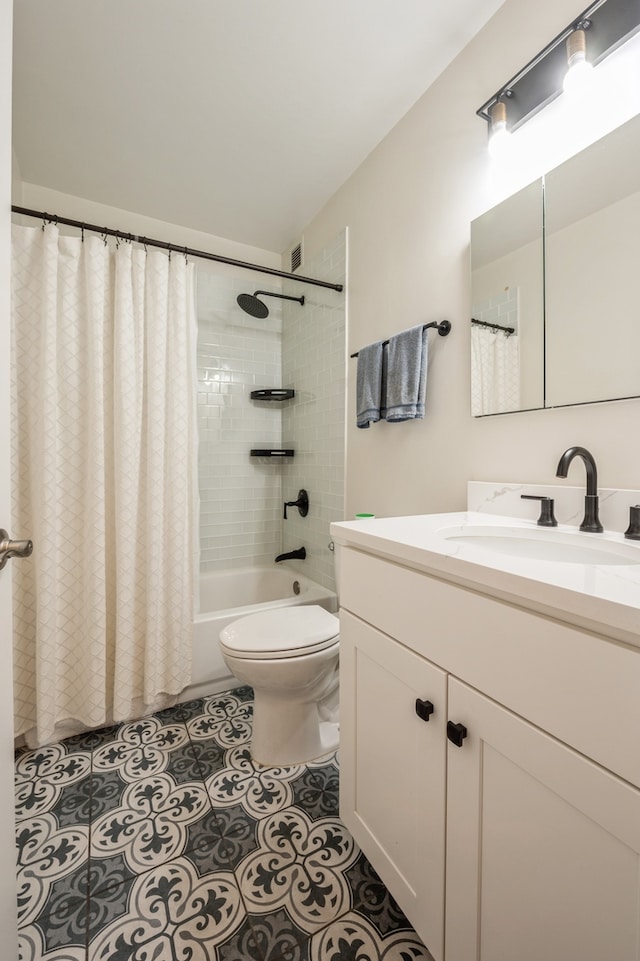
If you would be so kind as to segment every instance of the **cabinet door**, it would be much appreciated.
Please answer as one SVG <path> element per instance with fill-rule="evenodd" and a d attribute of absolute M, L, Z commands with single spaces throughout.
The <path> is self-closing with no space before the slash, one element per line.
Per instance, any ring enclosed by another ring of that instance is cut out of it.
<path fill-rule="evenodd" d="M 445 801 L 446 725 L 446 673 L 349 613 L 341 611 L 341 817 L 437 961 L 443 958 Z M 427 722 L 416 715 L 416 699 L 432 702 L 434 710 Z"/>
<path fill-rule="evenodd" d="M 449 961 L 617 961 L 637 961 L 640 957 L 640 792 L 628 784 L 460 682 L 449 679 L 449 718 L 466 726 L 468 734 L 461 747 L 448 744 L 448 774 L 446 920 L 445 951 Z"/>

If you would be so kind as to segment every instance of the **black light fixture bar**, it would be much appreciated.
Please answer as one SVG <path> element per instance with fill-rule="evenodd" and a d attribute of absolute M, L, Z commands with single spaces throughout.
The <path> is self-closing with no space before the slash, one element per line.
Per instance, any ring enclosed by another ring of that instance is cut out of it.
<path fill-rule="evenodd" d="M 512 132 L 561 93 L 567 69 L 565 42 L 569 35 L 579 28 L 585 29 L 587 38 L 587 59 L 594 66 L 640 29 L 640 0 L 598 0 L 589 6 L 513 77 L 506 83 L 476 111 L 477 115 L 487 122 L 491 123 L 491 110 L 500 100 L 507 105 L 507 128 Z"/>

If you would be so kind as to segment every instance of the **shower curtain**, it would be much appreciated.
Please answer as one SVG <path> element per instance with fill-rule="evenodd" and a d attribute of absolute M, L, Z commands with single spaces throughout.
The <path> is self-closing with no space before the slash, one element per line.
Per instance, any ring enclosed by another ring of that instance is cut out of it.
<path fill-rule="evenodd" d="M 190 679 L 193 606 L 193 474 L 196 459 L 193 268 L 183 257 L 143 251 L 123 242 L 113 252 L 100 237 L 89 235 L 84 240 L 61 236 L 53 224 L 43 228 L 13 227 L 13 528 L 34 541 L 33 557 L 14 568 L 14 623 L 15 731 L 35 747 L 77 731 L 135 717 L 173 702 Z"/>
<path fill-rule="evenodd" d="M 497 331 L 472 324 L 471 331 L 471 375 L 472 393 L 471 397 L 472 415 L 477 416 L 520 410 L 520 380 L 519 341 L 517 333 L 507 335 L 501 331 Z"/>

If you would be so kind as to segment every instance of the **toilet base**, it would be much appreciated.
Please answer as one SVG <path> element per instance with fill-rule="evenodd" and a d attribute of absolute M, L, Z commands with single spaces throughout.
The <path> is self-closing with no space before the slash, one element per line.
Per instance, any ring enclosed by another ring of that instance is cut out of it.
<path fill-rule="evenodd" d="M 252 759 L 261 766 L 282 767 L 308 762 L 336 750 L 339 744 L 339 723 L 334 720 L 330 721 L 320 720 L 317 702 L 295 703 L 271 697 L 267 694 L 255 691 L 253 733 L 250 748 Z"/>

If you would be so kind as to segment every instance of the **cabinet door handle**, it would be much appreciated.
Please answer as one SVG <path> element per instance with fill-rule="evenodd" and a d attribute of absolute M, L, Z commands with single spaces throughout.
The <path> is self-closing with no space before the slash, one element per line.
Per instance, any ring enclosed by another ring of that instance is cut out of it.
<path fill-rule="evenodd" d="M 415 703 L 415 709 L 416 713 L 423 721 L 428 722 L 435 709 L 433 703 L 428 700 L 422 700 L 418 698 Z"/>
<path fill-rule="evenodd" d="M 447 725 L 447 736 L 450 741 L 458 747 L 462 747 L 463 741 L 467 736 L 467 728 L 462 724 L 449 721 Z"/>

